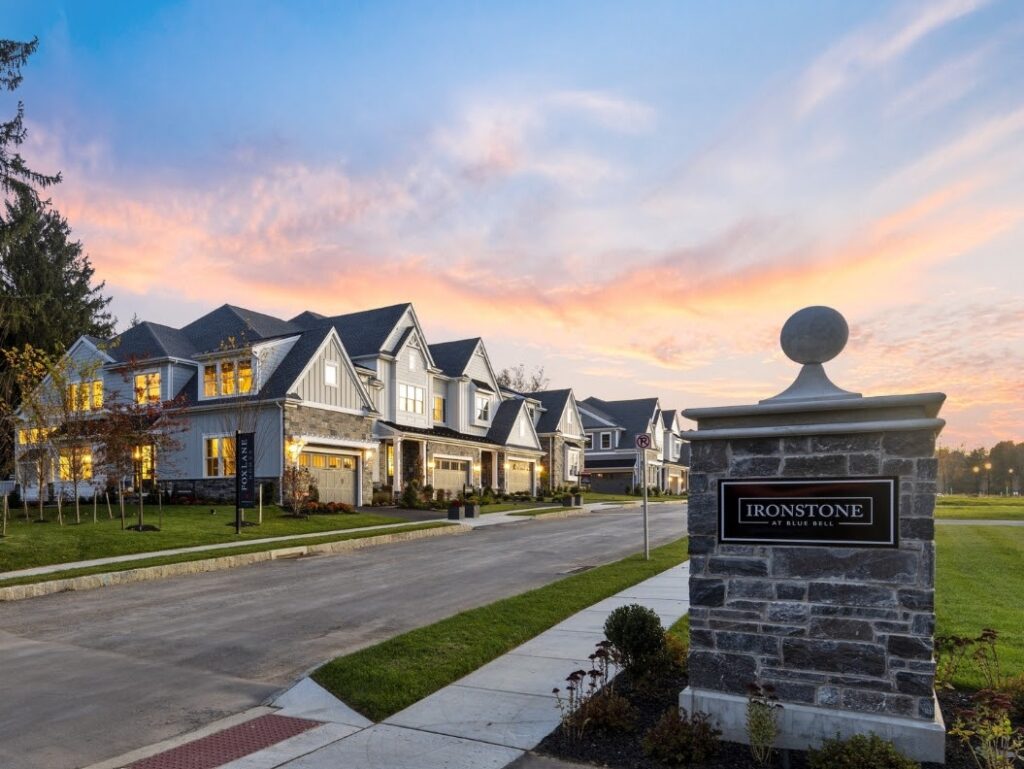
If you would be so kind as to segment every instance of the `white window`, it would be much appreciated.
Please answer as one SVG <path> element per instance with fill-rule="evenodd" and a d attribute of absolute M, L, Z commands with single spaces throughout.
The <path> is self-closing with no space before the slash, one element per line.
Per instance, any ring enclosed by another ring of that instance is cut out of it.
<path fill-rule="evenodd" d="M 491 402 L 489 397 L 478 395 L 476 397 L 476 419 L 483 422 L 490 421 L 490 414 Z"/>
<path fill-rule="evenodd" d="M 326 386 L 335 387 L 338 385 L 338 366 L 334 363 L 329 362 L 325 364 L 324 377 Z"/>
<path fill-rule="evenodd" d="M 567 460 L 566 465 L 567 471 L 566 475 L 568 479 L 573 479 L 577 478 L 579 474 L 580 452 L 578 449 L 569 449 L 567 453 Z"/>
<path fill-rule="evenodd" d="M 399 384 L 399 410 L 410 413 L 420 414 L 424 414 L 424 404 L 425 392 L 424 388 L 403 384 Z"/>
<path fill-rule="evenodd" d="M 574 424 L 574 417 L 573 412 L 570 408 L 567 413 L 567 425 L 572 428 Z"/>
<path fill-rule="evenodd" d="M 519 423 L 519 437 L 525 437 L 526 433 L 526 425 L 524 420 L 520 418 Z"/>
<path fill-rule="evenodd" d="M 600 435 L 600 449 L 611 449 L 611 432 L 602 432 Z"/>
<path fill-rule="evenodd" d="M 207 477 L 235 476 L 235 453 L 234 436 L 214 436 L 205 438 L 205 473 Z"/>
<path fill-rule="evenodd" d="M 417 367 L 416 352 L 411 350 L 409 353 L 409 367 L 410 371 L 415 371 Z"/>
<path fill-rule="evenodd" d="M 586 433 L 584 438 L 585 444 L 585 448 L 589 449 L 593 449 L 593 433 Z"/>

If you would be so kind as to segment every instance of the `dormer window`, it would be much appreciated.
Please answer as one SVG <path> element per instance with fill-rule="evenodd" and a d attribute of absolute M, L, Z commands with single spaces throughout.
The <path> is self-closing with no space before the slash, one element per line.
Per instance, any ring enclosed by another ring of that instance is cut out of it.
<path fill-rule="evenodd" d="M 611 449 L 611 439 L 612 437 L 610 432 L 602 432 L 600 435 L 600 449 Z"/>
<path fill-rule="evenodd" d="M 326 363 L 324 371 L 324 380 L 326 386 L 337 387 L 338 383 L 338 366 L 334 363 Z"/>
<path fill-rule="evenodd" d="M 251 358 L 244 358 L 235 360 L 225 360 L 218 362 L 208 363 L 203 366 L 203 398 L 211 398 L 222 396 L 226 397 L 250 394 L 253 388 L 253 370 Z"/>
<path fill-rule="evenodd" d="M 490 421 L 491 402 L 489 397 L 478 395 L 476 397 L 476 417 L 477 421 L 486 422 Z"/>
<path fill-rule="evenodd" d="M 161 402 L 161 378 L 159 372 L 150 372 L 148 373 L 139 374 L 134 377 L 134 387 L 136 399 L 136 403 L 140 404 Z"/>
<path fill-rule="evenodd" d="M 82 412 L 101 409 L 103 405 L 103 380 L 88 381 L 71 383 L 68 387 L 68 402 L 73 410 Z"/>

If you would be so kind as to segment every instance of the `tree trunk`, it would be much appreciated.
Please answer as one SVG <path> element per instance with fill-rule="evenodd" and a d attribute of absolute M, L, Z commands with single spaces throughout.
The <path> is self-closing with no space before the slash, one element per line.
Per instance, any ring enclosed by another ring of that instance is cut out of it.
<path fill-rule="evenodd" d="M 6 493 L 3 497 L 3 502 L 2 533 L 0 533 L 0 536 L 6 537 L 7 528 L 8 512 L 8 496 Z"/>
<path fill-rule="evenodd" d="M 98 494 L 94 487 L 93 511 L 93 524 L 97 523 L 97 514 Z"/>
<path fill-rule="evenodd" d="M 140 478 L 139 491 L 139 495 L 138 527 L 141 532 L 144 522 L 143 495 L 141 479 Z"/>
<path fill-rule="evenodd" d="M 122 532 L 126 527 L 126 514 L 124 502 L 124 488 L 123 479 L 121 479 L 118 486 L 119 494 L 118 493 L 121 521 L 121 526 Z"/>
<path fill-rule="evenodd" d="M 79 483 L 76 479 L 74 482 L 75 506 L 76 524 L 81 524 L 80 508 Z"/>
<path fill-rule="evenodd" d="M 105 490 L 105 498 L 106 504 L 108 511 L 108 519 L 113 521 L 112 509 L 109 498 L 109 492 Z"/>
<path fill-rule="evenodd" d="M 57 519 L 60 526 L 64 525 L 62 509 L 62 492 L 56 493 L 57 513 Z"/>

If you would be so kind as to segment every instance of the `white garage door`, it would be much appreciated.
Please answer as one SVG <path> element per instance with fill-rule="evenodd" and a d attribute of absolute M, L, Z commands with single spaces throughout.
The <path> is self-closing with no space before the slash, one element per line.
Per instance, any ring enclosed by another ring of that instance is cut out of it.
<path fill-rule="evenodd" d="M 510 461 L 507 474 L 507 489 L 509 493 L 520 492 L 532 492 L 532 485 L 533 463 L 524 461 Z"/>
<path fill-rule="evenodd" d="M 300 465 L 309 469 L 313 482 L 318 488 L 320 502 L 341 502 L 356 505 L 357 474 L 356 457 L 349 455 L 342 455 L 314 452 L 303 452 L 300 456 Z"/>
<path fill-rule="evenodd" d="M 449 492 L 458 493 L 462 492 L 465 486 L 469 481 L 469 460 L 434 459 L 433 483 L 434 489 L 442 489 Z"/>

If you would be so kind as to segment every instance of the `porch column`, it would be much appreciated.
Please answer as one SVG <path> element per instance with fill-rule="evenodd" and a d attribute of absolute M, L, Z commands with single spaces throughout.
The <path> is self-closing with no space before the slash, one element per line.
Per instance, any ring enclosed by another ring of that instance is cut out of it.
<path fill-rule="evenodd" d="M 394 438 L 394 468 L 393 493 L 397 493 L 401 491 L 402 487 L 402 440 L 399 436 Z"/>
<path fill-rule="evenodd" d="M 425 487 L 427 483 L 427 455 L 426 448 L 427 444 L 425 439 L 421 443 L 420 456 L 421 454 L 422 478 L 422 483 Z"/>

